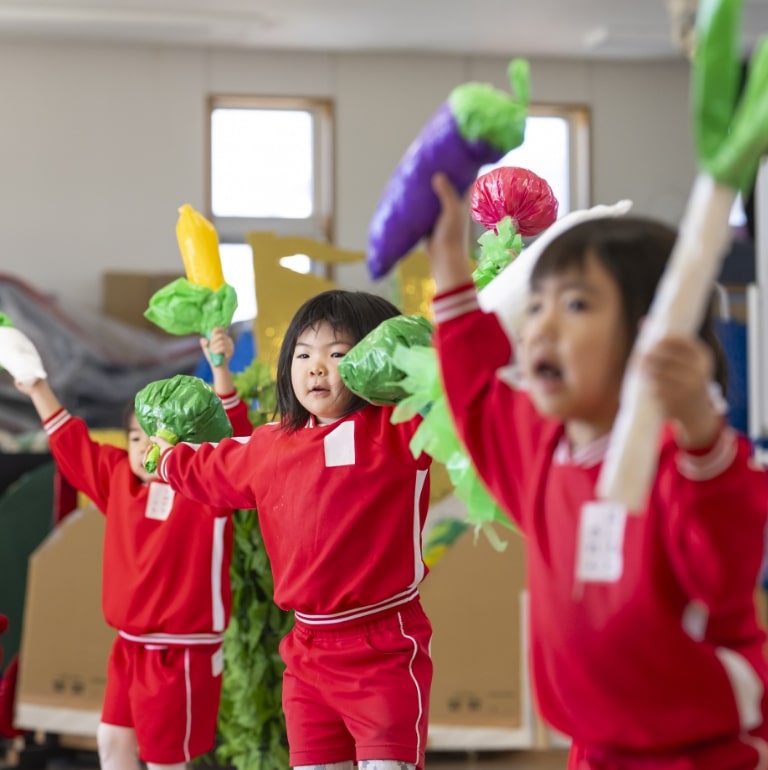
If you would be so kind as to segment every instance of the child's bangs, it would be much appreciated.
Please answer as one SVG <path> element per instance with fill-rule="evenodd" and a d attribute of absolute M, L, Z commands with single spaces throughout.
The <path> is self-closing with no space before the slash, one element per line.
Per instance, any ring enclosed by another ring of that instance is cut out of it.
<path fill-rule="evenodd" d="M 571 230 L 564 233 L 553 241 L 540 255 L 533 269 L 530 279 L 531 286 L 535 286 L 547 277 L 572 271 L 583 272 L 589 249 L 589 240 Z"/>

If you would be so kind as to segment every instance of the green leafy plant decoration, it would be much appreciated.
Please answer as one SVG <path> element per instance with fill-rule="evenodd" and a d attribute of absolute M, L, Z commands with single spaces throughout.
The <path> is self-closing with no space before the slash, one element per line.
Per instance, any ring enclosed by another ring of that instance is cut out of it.
<path fill-rule="evenodd" d="M 234 545 L 231 569 L 232 601 L 232 617 L 224 637 L 224 665 L 222 695 L 218 724 L 218 738 L 215 757 L 218 762 L 243 770 L 288 770 L 289 762 L 286 730 L 282 706 L 282 679 L 284 667 L 278 651 L 279 641 L 293 626 L 293 615 L 278 608 L 273 601 L 274 587 L 270 565 L 263 543 L 255 510 L 239 510 L 234 513 Z M 275 386 L 268 365 L 255 359 L 246 370 L 233 377 L 239 397 L 250 403 L 249 417 L 254 427 L 274 419 L 276 399 Z"/>

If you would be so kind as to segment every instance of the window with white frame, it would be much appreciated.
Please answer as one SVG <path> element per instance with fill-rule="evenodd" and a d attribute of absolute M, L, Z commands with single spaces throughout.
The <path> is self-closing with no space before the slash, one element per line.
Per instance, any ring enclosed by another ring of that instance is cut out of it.
<path fill-rule="evenodd" d="M 525 138 L 523 144 L 509 152 L 499 162 L 482 168 L 481 174 L 499 166 L 515 166 L 529 169 L 547 181 L 558 201 L 558 216 L 562 216 L 570 211 L 590 207 L 590 202 L 589 111 L 584 107 L 536 104 L 530 106 L 525 131 Z"/>
<path fill-rule="evenodd" d="M 269 230 L 284 235 L 295 235 L 327 240 L 332 238 L 333 170 L 333 111 L 331 102 L 323 99 L 232 96 L 214 96 L 209 98 L 209 208 L 212 221 L 219 235 L 223 271 L 226 279 L 238 291 L 238 308 L 234 321 L 256 317 L 252 254 L 246 242 L 246 233 L 251 230 Z M 298 270 L 306 270 L 304 263 L 299 260 Z"/>

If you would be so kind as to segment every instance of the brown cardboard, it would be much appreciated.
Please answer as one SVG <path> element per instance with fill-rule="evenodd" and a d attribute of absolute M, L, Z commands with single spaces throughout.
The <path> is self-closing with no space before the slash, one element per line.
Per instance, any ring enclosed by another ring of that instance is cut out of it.
<path fill-rule="evenodd" d="M 143 314 L 147 308 L 151 297 L 157 291 L 183 275 L 182 273 L 116 272 L 109 271 L 103 274 L 102 287 L 102 311 L 105 315 L 144 330 L 165 334 L 160 328 L 145 318 Z"/>
<path fill-rule="evenodd" d="M 423 606 L 433 625 L 432 651 L 434 674 L 430 705 L 430 748 L 498 748 L 533 745 L 534 729 L 527 670 L 525 564 L 523 539 L 515 533 L 501 533 L 508 544 L 504 552 L 495 551 L 482 533 L 475 543 L 474 530 L 469 530 L 440 557 L 422 586 Z"/>
<path fill-rule="evenodd" d="M 104 524 L 104 517 L 92 507 L 75 510 L 61 522 L 30 557 L 19 663 L 19 676 L 16 698 L 15 725 L 20 728 L 76 735 L 95 735 L 105 689 L 107 657 L 116 633 L 104 621 L 101 608 L 101 572 Z"/>

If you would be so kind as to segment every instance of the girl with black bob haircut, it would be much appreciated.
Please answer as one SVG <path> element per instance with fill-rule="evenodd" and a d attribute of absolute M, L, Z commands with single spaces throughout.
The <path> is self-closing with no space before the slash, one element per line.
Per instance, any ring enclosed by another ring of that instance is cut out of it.
<path fill-rule="evenodd" d="M 280 653 L 286 667 L 283 678 L 283 702 L 292 767 L 305 769 L 323 766 L 333 770 L 397 770 L 423 768 L 432 670 L 430 652 L 431 626 L 420 604 L 419 585 L 427 573 L 422 556 L 422 532 L 429 503 L 429 456 L 413 457 L 409 446 L 421 418 L 392 425 L 392 407 L 369 404 L 346 388 L 337 366 L 347 353 L 383 321 L 399 314 L 394 305 L 371 293 L 336 290 L 322 293 L 302 304 L 289 324 L 278 359 L 277 400 L 281 421 L 257 427 L 246 441 L 226 439 L 217 444 L 178 444 L 174 447 L 155 439 L 164 448 L 158 472 L 176 491 L 199 501 L 230 501 L 237 509 L 255 509 L 274 578 L 274 602 L 295 616 L 295 627 L 281 642 Z"/>
<path fill-rule="evenodd" d="M 297 340 L 302 333 L 323 323 L 328 324 L 335 333 L 344 333 L 354 345 L 386 319 L 399 315 L 400 311 L 389 301 L 372 293 L 340 290 L 330 290 L 319 294 L 305 302 L 292 318 L 281 346 L 278 360 L 276 389 L 277 393 L 277 412 L 284 427 L 290 430 L 298 430 L 306 425 L 311 413 L 297 399 L 291 380 L 291 364 Z M 350 392 L 348 407 L 345 416 L 368 405 L 364 399 Z"/>

